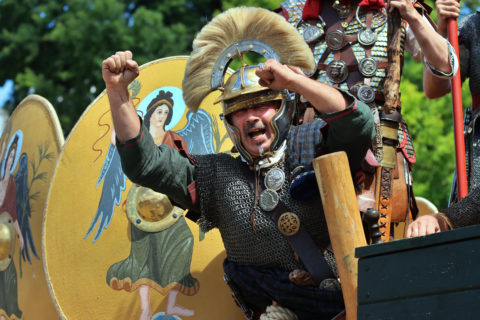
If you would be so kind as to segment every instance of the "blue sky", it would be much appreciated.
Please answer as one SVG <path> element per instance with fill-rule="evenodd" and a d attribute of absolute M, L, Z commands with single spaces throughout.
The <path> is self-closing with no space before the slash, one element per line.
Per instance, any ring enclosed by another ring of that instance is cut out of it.
<path fill-rule="evenodd" d="M 13 86 L 14 84 L 12 80 L 6 80 L 2 87 L 0 87 L 0 108 L 2 108 L 5 104 L 5 102 L 9 100 L 13 91 Z"/>

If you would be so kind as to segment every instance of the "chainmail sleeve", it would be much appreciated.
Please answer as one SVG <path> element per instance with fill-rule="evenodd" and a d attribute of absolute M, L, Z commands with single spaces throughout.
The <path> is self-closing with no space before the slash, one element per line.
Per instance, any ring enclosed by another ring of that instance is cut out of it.
<path fill-rule="evenodd" d="M 461 76 L 464 81 L 466 77 L 470 77 L 469 85 L 471 93 L 476 93 L 480 92 L 480 59 L 478 58 L 480 54 L 480 11 L 477 12 L 461 20 L 459 24 L 459 41 L 461 65 Z"/>
<path fill-rule="evenodd" d="M 446 209 L 442 210 L 450 220 L 455 228 L 462 227 L 475 224 L 480 224 L 480 186 L 478 186 L 464 198 L 462 200 Z"/>
<path fill-rule="evenodd" d="M 201 230 L 205 232 L 217 227 L 216 219 L 217 213 L 217 202 L 215 201 L 214 186 L 210 183 L 217 180 L 215 178 L 216 172 L 213 165 L 215 163 L 214 159 L 220 155 L 215 154 L 211 154 L 209 155 L 199 155 L 193 156 L 195 161 L 196 168 L 195 181 L 197 181 L 197 185 L 199 196 L 200 212 L 200 216 L 197 222 Z"/>

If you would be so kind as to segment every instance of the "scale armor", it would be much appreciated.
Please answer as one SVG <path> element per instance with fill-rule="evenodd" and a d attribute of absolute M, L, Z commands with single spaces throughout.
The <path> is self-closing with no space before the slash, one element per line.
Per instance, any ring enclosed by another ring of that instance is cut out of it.
<path fill-rule="evenodd" d="M 304 1 L 298 0 L 287 0 L 281 4 L 283 8 L 288 14 L 288 21 L 298 30 L 300 34 L 303 34 L 305 28 L 309 26 L 309 23 L 302 23 L 302 13 L 304 5 Z M 376 61 L 378 65 L 388 63 L 387 49 L 388 45 L 387 38 L 387 27 L 385 24 L 377 35 L 377 39 L 371 50 L 371 56 Z M 399 145 L 402 146 L 402 150 L 409 163 L 415 163 L 416 159 L 412 142 L 407 127 L 402 120 L 403 125 L 399 126 L 398 135 Z M 386 68 L 382 68 L 378 67 L 374 75 L 372 76 L 370 85 L 377 95 L 383 95 L 384 91 L 384 83 L 386 76 Z M 326 41 L 319 40 L 311 47 L 317 64 L 327 48 Z M 357 62 L 366 56 L 365 49 L 358 41 L 350 44 Z M 353 18 L 345 30 L 345 35 L 356 35 L 363 27 Z M 319 70 L 316 80 L 332 86 L 336 84 L 328 78 L 325 70 Z M 381 25 L 387 18 L 385 15 L 378 11 L 373 14 L 372 26 Z M 356 93 L 349 90 L 346 80 L 338 84 L 338 88 L 351 92 L 356 95 Z M 334 58 L 334 53 L 330 52 L 323 63 L 328 65 Z M 379 162 L 382 158 L 382 150 L 375 150 L 375 156 Z M 372 112 L 376 112 L 376 108 L 381 107 L 374 102 L 369 104 L 372 108 Z M 376 142 L 377 146 L 381 145 L 381 138 L 377 133 Z M 376 128 L 378 133 L 380 131 L 378 122 Z"/>

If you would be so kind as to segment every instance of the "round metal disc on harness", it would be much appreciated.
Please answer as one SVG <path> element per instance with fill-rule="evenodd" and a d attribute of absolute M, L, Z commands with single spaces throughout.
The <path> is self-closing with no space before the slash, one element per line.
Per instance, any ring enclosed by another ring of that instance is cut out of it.
<path fill-rule="evenodd" d="M 373 58 L 369 57 L 365 57 L 359 61 L 359 70 L 361 74 L 365 77 L 373 77 L 375 74 L 377 70 L 377 63 Z"/>
<path fill-rule="evenodd" d="M 290 212 L 286 212 L 281 215 L 280 216 L 278 220 L 277 225 L 281 233 L 286 236 L 291 236 L 297 233 L 300 227 L 300 220 L 298 216 L 294 213 Z"/>
<path fill-rule="evenodd" d="M 357 95 L 358 98 L 362 101 L 366 103 L 370 103 L 374 101 L 375 99 L 375 93 L 372 87 L 368 85 L 361 85 L 358 90 Z"/>
<path fill-rule="evenodd" d="M 333 51 L 337 51 L 343 48 L 345 44 L 345 35 L 343 31 L 339 30 L 335 30 L 326 34 L 326 38 L 325 39 L 328 47 Z"/>
<path fill-rule="evenodd" d="M 365 29 L 359 32 L 358 37 L 358 41 L 361 45 L 366 46 L 370 46 L 374 44 L 376 42 L 377 38 L 377 34 L 372 29 L 368 28 Z"/>
<path fill-rule="evenodd" d="M 259 199 L 259 204 L 261 208 L 265 211 L 272 211 L 278 205 L 279 201 L 279 197 L 278 193 L 274 190 L 270 189 L 266 189 L 260 194 Z"/>
<path fill-rule="evenodd" d="M 272 168 L 266 173 L 265 180 L 265 184 L 266 188 L 271 189 L 278 191 L 282 186 L 285 180 L 285 173 L 279 168 Z"/>
<path fill-rule="evenodd" d="M 327 75 L 330 80 L 335 83 L 339 83 L 343 82 L 347 79 L 348 75 L 348 69 L 346 63 L 342 60 L 333 60 L 327 65 L 326 72 Z"/>
<path fill-rule="evenodd" d="M 323 28 L 313 25 L 311 25 L 306 28 L 303 33 L 303 37 L 304 39 L 308 44 L 313 43 L 319 40 L 324 34 L 325 33 Z"/>

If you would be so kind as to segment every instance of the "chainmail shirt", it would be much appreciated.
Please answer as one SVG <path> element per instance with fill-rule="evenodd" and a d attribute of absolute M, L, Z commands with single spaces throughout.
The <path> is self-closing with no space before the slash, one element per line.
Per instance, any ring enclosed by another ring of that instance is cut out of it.
<path fill-rule="evenodd" d="M 269 214 L 256 205 L 254 220 L 256 232 L 252 229 L 251 216 L 254 203 L 255 191 L 251 182 L 254 178 L 254 172 L 249 170 L 245 163 L 226 154 L 195 156 L 197 189 L 199 193 L 201 216 L 198 222 L 204 231 L 217 227 L 220 231 L 229 260 L 244 265 L 276 267 L 282 270 L 304 269 L 303 265 L 295 259 L 295 254 L 288 241 L 280 232 Z M 326 248 L 329 242 L 329 238 L 321 202 L 319 198 L 308 201 L 295 201 L 289 196 L 290 178 L 290 171 L 285 169 L 285 160 L 278 165 L 286 174 L 286 179 L 279 193 L 280 199 L 288 209 L 298 215 L 302 224 L 321 248 Z M 263 184 L 263 174 L 259 181 Z M 246 174 L 251 174 L 250 180 Z"/>
<path fill-rule="evenodd" d="M 475 224 L 480 224 L 480 186 L 475 187 L 468 195 L 458 202 L 446 209 L 441 211 L 446 214 L 455 228 L 462 227 Z"/>
<path fill-rule="evenodd" d="M 459 26 L 459 37 L 461 68 L 461 76 L 464 81 L 467 77 L 471 78 L 469 83 L 471 94 L 480 93 L 480 61 L 478 57 L 480 56 L 480 13 L 478 10 L 477 12 L 460 21 Z"/>

